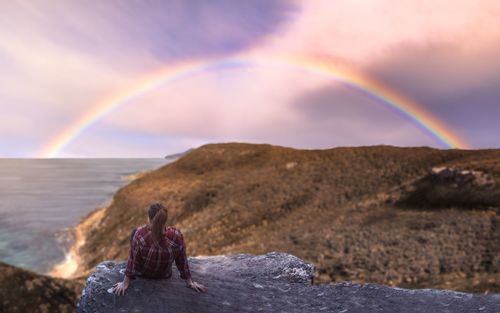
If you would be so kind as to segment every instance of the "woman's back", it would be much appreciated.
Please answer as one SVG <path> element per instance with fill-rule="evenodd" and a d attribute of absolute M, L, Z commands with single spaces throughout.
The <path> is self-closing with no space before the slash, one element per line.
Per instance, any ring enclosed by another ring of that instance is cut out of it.
<path fill-rule="evenodd" d="M 134 230 L 131 237 L 131 246 L 125 274 L 133 279 L 135 275 L 150 278 L 169 278 L 172 274 L 171 268 L 174 260 L 183 280 L 191 278 L 188 264 L 183 236 L 180 230 L 174 227 L 166 226 L 163 229 L 163 234 L 159 242 L 154 240 L 150 225 L 143 225 Z"/>
<path fill-rule="evenodd" d="M 185 280 L 187 286 L 198 292 L 206 292 L 206 287 L 192 280 L 188 264 L 183 236 L 180 230 L 173 227 L 165 226 L 167 221 L 168 213 L 167 209 L 160 203 L 154 203 L 149 206 L 148 212 L 149 224 L 134 229 L 131 235 L 131 243 L 124 280 L 115 284 L 113 288 L 114 293 L 120 295 L 124 294 L 135 275 L 151 278 L 170 278 L 172 274 L 171 266 L 174 261 L 180 273 L 180 277 Z"/>

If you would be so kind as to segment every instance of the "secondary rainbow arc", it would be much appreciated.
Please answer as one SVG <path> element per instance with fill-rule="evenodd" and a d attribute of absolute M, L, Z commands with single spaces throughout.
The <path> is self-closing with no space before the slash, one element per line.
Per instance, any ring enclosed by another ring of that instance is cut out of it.
<path fill-rule="evenodd" d="M 138 98 L 154 89 L 190 76 L 209 71 L 223 68 L 244 66 L 269 67 L 303 70 L 316 75 L 323 75 L 344 83 L 379 100 L 404 115 L 420 128 L 432 136 L 445 147 L 467 149 L 469 145 L 444 123 L 410 99 L 404 97 L 395 91 L 365 75 L 338 65 L 327 60 L 292 57 L 282 57 L 280 58 L 233 58 L 211 61 L 197 61 L 174 65 L 145 76 L 131 86 L 114 93 L 98 102 L 89 110 L 55 136 L 42 150 L 39 154 L 40 157 L 56 157 L 72 142 L 93 125 L 115 110 Z"/>

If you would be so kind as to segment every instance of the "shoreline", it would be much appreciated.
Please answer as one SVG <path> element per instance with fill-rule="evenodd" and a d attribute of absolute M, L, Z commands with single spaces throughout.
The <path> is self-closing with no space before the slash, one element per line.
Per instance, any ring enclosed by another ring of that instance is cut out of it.
<path fill-rule="evenodd" d="M 121 179 L 127 183 L 128 184 L 137 179 L 141 178 L 146 175 L 153 171 L 154 170 L 143 170 L 145 171 L 140 171 L 132 174 L 121 176 Z"/>
<path fill-rule="evenodd" d="M 107 207 L 103 207 L 101 208 L 97 208 L 85 216 L 77 225 L 72 228 L 72 232 L 74 237 L 74 242 L 71 246 L 63 261 L 54 265 L 52 269 L 46 275 L 57 278 L 69 279 L 76 278 L 86 273 L 80 273 L 81 269 L 81 260 L 79 252 L 80 248 L 86 243 L 86 234 L 94 228 L 98 227 L 104 215 L 104 213 Z"/>
<path fill-rule="evenodd" d="M 81 272 L 81 258 L 79 252 L 80 248 L 86 243 L 86 234 L 93 229 L 98 227 L 104 215 L 104 213 L 107 208 L 107 207 L 96 208 L 83 217 L 76 225 L 71 228 L 74 240 L 64 260 L 54 265 L 50 271 L 44 274 L 55 278 L 70 279 L 77 278 L 88 273 Z M 122 180 L 129 184 L 133 181 L 142 177 L 153 171 L 154 170 L 145 170 L 120 177 Z"/>

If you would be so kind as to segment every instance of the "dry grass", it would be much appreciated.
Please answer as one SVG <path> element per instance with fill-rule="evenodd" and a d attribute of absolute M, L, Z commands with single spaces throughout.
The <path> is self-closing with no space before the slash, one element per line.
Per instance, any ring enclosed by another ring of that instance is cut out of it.
<path fill-rule="evenodd" d="M 450 202 L 451 208 L 436 210 L 431 202 L 415 209 L 400 208 L 396 203 L 411 192 L 419 189 L 416 184 L 426 177 L 433 166 L 449 164 L 488 172 L 496 178 L 500 177 L 500 150 L 469 151 L 451 150 L 446 151 L 427 148 L 400 148 L 385 146 L 315 150 L 301 150 L 264 144 L 226 143 L 204 145 L 166 166 L 139 178 L 117 192 L 111 205 L 106 211 L 99 227 L 90 232 L 80 252 L 87 271 L 104 259 L 127 259 L 130 230 L 147 221 L 147 205 L 154 201 L 162 201 L 169 209 L 169 223 L 180 227 L 184 233 L 188 244 L 188 254 L 263 253 L 269 251 L 283 251 L 293 253 L 315 264 L 317 271 L 316 281 L 323 282 L 346 280 L 415 287 L 424 286 L 462 290 L 471 276 L 493 277 L 475 285 L 475 291 L 500 290 L 500 284 L 494 276 L 499 270 L 499 207 L 490 203 L 480 211 L 455 208 L 456 203 Z M 481 204 L 482 196 L 473 201 L 472 207 Z M 451 201 L 455 195 L 448 195 L 441 200 Z"/>
<path fill-rule="evenodd" d="M 71 280 L 57 279 L 17 268 L 0 262 L 0 312 L 11 313 L 39 312 L 43 313 L 60 312 L 62 313 L 75 311 L 77 302 L 84 284 L 82 280 Z"/>

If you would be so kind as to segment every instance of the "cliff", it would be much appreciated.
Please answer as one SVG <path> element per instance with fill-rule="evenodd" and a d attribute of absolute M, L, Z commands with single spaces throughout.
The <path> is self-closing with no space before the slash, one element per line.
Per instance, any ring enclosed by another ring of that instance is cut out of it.
<path fill-rule="evenodd" d="M 131 312 L 289 312 L 396 312 L 400 313 L 421 312 L 433 313 L 442 312 L 476 312 L 491 313 L 500 311 L 500 295 L 477 295 L 433 289 L 413 290 L 386 287 L 374 284 L 357 284 L 345 283 L 317 285 L 310 285 L 314 267 L 292 255 L 281 253 L 269 253 L 265 255 L 255 255 L 242 254 L 223 256 L 199 257 L 189 259 L 194 278 L 209 287 L 207 293 L 199 294 L 187 288 L 176 272 L 170 280 L 159 280 L 138 278 L 133 281 L 124 296 L 117 296 L 109 292 L 113 284 L 122 280 L 125 262 L 106 261 L 99 264 L 94 272 L 88 279 L 78 307 L 78 313 Z"/>
<path fill-rule="evenodd" d="M 47 276 L 41 275 L 0 262 L 0 312 L 5 313 L 15 313 L 36 312 L 45 313 L 58 312 L 62 313 L 69 312 L 74 312 L 82 289 L 84 285 L 84 281 L 74 280 L 57 279 Z"/>
<path fill-rule="evenodd" d="M 100 217 L 86 232 L 78 253 L 79 266 L 76 274 L 87 275 L 103 260 L 127 258 L 130 230 L 147 222 L 147 206 L 154 201 L 162 201 L 169 209 L 169 223 L 182 229 L 186 239 L 188 255 L 208 255 L 242 253 L 262 254 L 272 250 L 291 253 L 316 265 L 315 281 L 321 283 L 349 280 L 358 283 L 369 282 L 409 288 L 441 288 L 473 292 L 500 292 L 500 192 L 500 150 L 481 150 L 471 151 L 381 146 L 316 150 L 302 150 L 264 144 L 223 143 L 205 145 L 191 151 L 172 163 L 138 178 L 117 192 L 110 206 L 98 212 Z M 434 179 L 432 169 L 442 167 L 464 171 L 479 171 L 491 179 L 489 186 L 471 184 L 461 185 L 451 181 Z"/>
<path fill-rule="evenodd" d="M 106 260 L 126 260 L 131 229 L 146 222 L 147 206 L 154 201 L 162 201 L 169 209 L 169 223 L 183 229 L 189 255 L 209 255 L 242 253 L 263 254 L 273 250 L 292 253 L 314 265 L 314 270 L 296 257 L 278 253 L 256 256 L 249 255 L 198 257 L 191 259 L 197 277 L 211 289 L 208 294 L 198 295 L 186 288 L 175 277 L 167 286 L 161 299 L 149 298 L 152 306 L 171 304 L 183 309 L 188 302 L 193 307 L 231 311 L 235 304 L 239 309 L 289 307 L 298 310 L 308 308 L 326 311 L 351 312 L 364 308 L 363 312 L 401 312 L 404 300 L 411 305 L 404 309 L 434 312 L 490 312 L 492 307 L 498 312 L 498 296 L 480 296 L 443 290 L 390 288 L 379 284 L 409 288 L 436 288 L 485 293 L 500 292 L 500 150 L 459 151 L 424 148 L 400 148 L 384 146 L 314 150 L 302 150 L 263 144 L 226 143 L 205 145 L 189 151 L 177 160 L 157 170 L 143 174 L 116 193 L 110 206 L 91 213 L 75 228 L 76 242 L 65 265 L 54 269 L 53 275 L 75 277 L 70 280 L 48 277 L 0 263 L 0 312 L 72 312 L 85 280 L 90 274 L 81 303 L 109 308 L 109 294 L 102 293 L 103 287 L 122 278 L 123 263 L 102 262 Z M 138 280 L 130 294 L 137 293 L 139 301 L 162 283 Z M 304 271 L 286 270 L 295 267 L 291 262 L 304 264 Z M 311 274 L 315 283 L 342 282 L 337 284 L 308 285 Z M 255 296 L 255 302 L 238 300 Z M 130 301 L 120 297 L 115 304 Z M 290 263 L 276 263 L 280 258 Z M 171 298 L 174 287 L 177 296 Z"/>

